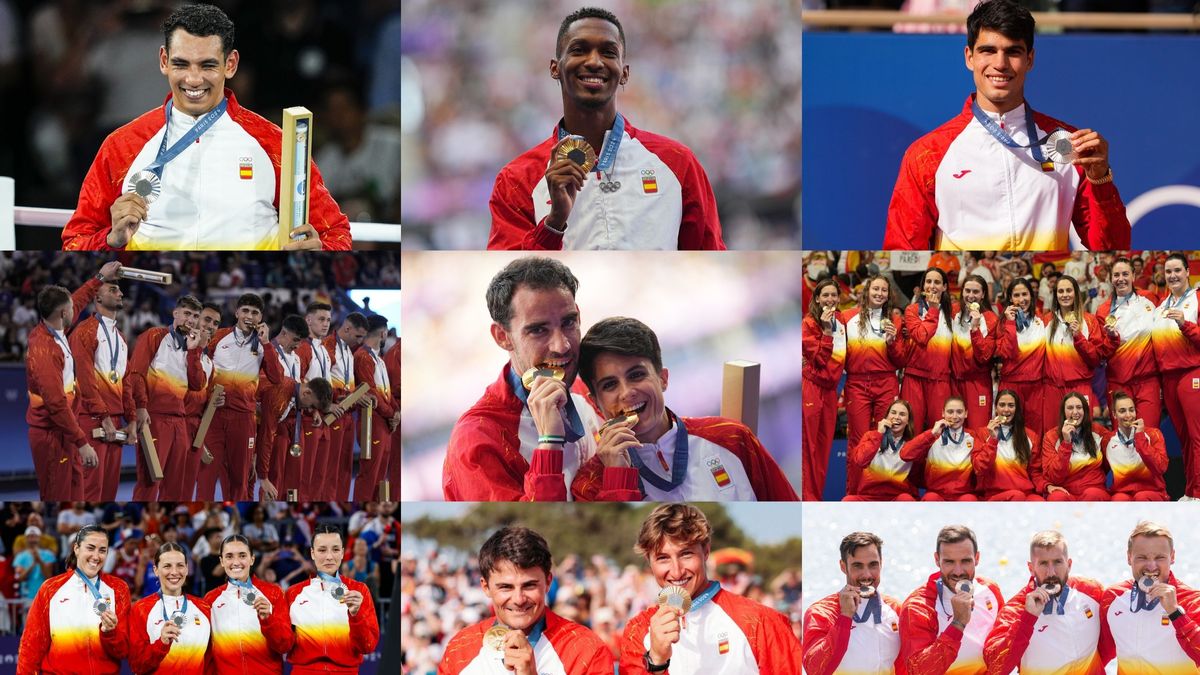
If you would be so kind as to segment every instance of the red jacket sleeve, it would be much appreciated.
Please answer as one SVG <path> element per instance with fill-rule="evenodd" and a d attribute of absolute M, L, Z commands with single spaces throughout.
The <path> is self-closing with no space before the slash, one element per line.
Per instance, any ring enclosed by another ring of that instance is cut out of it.
<path fill-rule="evenodd" d="M 930 431 L 924 431 L 904 444 L 900 451 L 900 457 L 905 461 L 912 462 L 924 459 L 938 438 Z"/>
<path fill-rule="evenodd" d="M 1182 333 L 1194 348 L 1200 349 L 1200 324 L 1185 320 L 1180 327 Z"/>
<path fill-rule="evenodd" d="M 992 629 L 986 639 L 984 647 L 984 660 L 989 675 L 1008 675 L 1016 670 L 1027 648 L 1038 618 L 1025 611 L 1024 604 L 1028 588 L 1026 587 L 1019 592 L 1002 608 Z"/>
<path fill-rule="evenodd" d="M 95 352 L 98 346 L 98 341 L 94 329 L 94 324 L 89 323 L 78 326 L 71 333 L 69 340 L 75 366 L 75 376 L 82 407 L 85 411 L 105 411 L 106 407 L 96 381 L 95 372 Z"/>
<path fill-rule="evenodd" d="M 793 632 L 786 616 L 771 609 L 757 625 L 757 630 L 750 645 L 760 673 L 801 673 L 801 644 Z"/>
<path fill-rule="evenodd" d="M 707 176 L 697 158 L 689 153 L 690 159 L 681 179 L 682 185 L 682 214 L 679 231 L 678 246 L 679 250 L 725 250 L 715 197 Z"/>
<path fill-rule="evenodd" d="M 1080 182 L 1076 196 L 1072 220 L 1080 239 L 1089 250 L 1122 250 L 1131 248 L 1131 233 L 1132 227 L 1128 219 L 1124 205 L 1114 183 L 1095 185 L 1088 180 L 1082 167 L 1075 167 L 1080 174 Z"/>
<path fill-rule="evenodd" d="M 926 347 L 937 330 L 941 313 L 940 304 L 936 309 L 931 305 L 923 319 L 919 315 L 919 303 L 913 302 L 905 311 L 904 325 L 908 334 L 908 338 L 921 347 Z"/>
<path fill-rule="evenodd" d="M 833 675 L 848 649 L 852 618 L 840 614 L 835 595 L 832 603 L 826 599 L 813 604 L 805 613 L 803 627 L 805 642 L 803 661 L 804 670 L 810 675 Z"/>
<path fill-rule="evenodd" d="M 934 610 L 922 601 L 926 589 L 922 587 L 912 593 L 904 603 L 900 616 L 902 654 L 909 675 L 940 675 L 947 672 L 957 656 L 963 635 L 962 630 L 950 624 L 939 636 L 938 631 L 938 619 Z"/>
<path fill-rule="evenodd" d="M 82 447 L 90 441 L 81 429 L 63 387 L 63 371 L 65 367 L 65 358 L 60 347 L 52 336 L 48 341 L 39 339 L 31 344 L 26 355 L 29 367 L 28 371 L 34 381 L 31 390 L 40 395 L 48 415 L 55 426 L 65 431 L 74 448 Z"/>
<path fill-rule="evenodd" d="M 492 219 L 487 249 L 528 250 L 562 250 L 563 236 L 545 227 L 545 218 L 534 224 L 531 200 L 526 198 L 525 188 L 513 174 L 513 170 L 506 166 L 497 177 L 489 203 Z"/>
<path fill-rule="evenodd" d="M 799 497 L 773 457 L 754 434 L 744 424 L 731 422 L 736 432 L 737 442 L 729 444 L 729 450 L 739 457 L 754 490 L 756 499 L 760 501 L 798 501 Z"/>
<path fill-rule="evenodd" d="M 131 610 L 131 603 L 128 585 L 122 580 L 114 576 L 102 574 L 104 583 L 114 590 L 114 610 L 118 620 L 117 627 L 109 632 L 100 631 L 100 639 L 102 647 L 111 659 L 116 660 L 126 659 L 131 651 L 129 647 L 129 629 Z"/>
<path fill-rule="evenodd" d="M 576 474 L 571 487 L 572 494 L 577 501 L 641 501 L 643 497 L 640 490 L 637 469 L 633 467 L 610 467 L 604 466 L 599 456 L 594 456 L 584 463 Z"/>
<path fill-rule="evenodd" d="M 982 366 L 989 365 L 996 353 L 997 334 L 996 329 L 997 319 L 994 314 L 985 312 L 981 320 L 987 328 L 987 336 L 984 336 L 982 331 L 974 328 L 970 331 L 973 358 L 976 364 Z"/>
<path fill-rule="evenodd" d="M 160 327 L 155 327 L 147 330 L 137 339 L 129 361 L 126 378 L 132 390 L 132 396 L 135 408 L 146 408 L 148 404 L 148 391 L 147 374 L 153 357 L 166 333 L 167 329 Z"/>
<path fill-rule="evenodd" d="M 294 648 L 295 638 L 289 616 L 289 606 L 286 601 L 284 593 L 278 586 L 268 583 L 264 583 L 258 587 L 272 604 L 272 613 L 265 622 L 260 622 L 260 629 L 266 640 L 269 648 L 274 652 L 281 655 L 286 654 Z M 370 600 L 369 593 L 364 593 L 366 597 L 363 607 L 360 612 L 366 611 L 366 600 Z"/>
<path fill-rule="evenodd" d="M 848 456 L 848 460 L 851 466 L 860 469 L 864 469 L 869 466 L 879 449 L 882 443 L 883 435 L 876 430 L 872 429 L 864 433 L 855 447 L 849 450 Z"/>
<path fill-rule="evenodd" d="M 1200 626 L 1197 622 L 1196 616 L 1200 613 L 1200 591 L 1176 582 L 1178 605 L 1185 610 L 1184 614 L 1172 621 L 1178 643 L 1195 665 L 1200 666 Z"/>
<path fill-rule="evenodd" d="M 1102 363 L 1102 356 L 1108 336 L 1093 314 L 1083 313 L 1083 319 L 1088 328 L 1088 337 L 1084 337 L 1082 330 L 1073 337 L 1074 345 L 1088 367 L 1094 369 Z"/>
<path fill-rule="evenodd" d="M 1040 494 L 1045 494 L 1048 483 L 1045 477 L 1040 441 L 1043 439 L 1027 428 L 1026 433 L 1030 443 L 1029 475 L 1036 492 Z"/>
<path fill-rule="evenodd" d="M 989 474 L 995 462 L 998 450 L 998 440 L 986 427 L 976 430 L 975 437 L 983 440 L 971 454 L 972 467 L 975 474 L 980 477 Z"/>
<path fill-rule="evenodd" d="M 1042 442 L 1042 469 L 1044 478 L 1048 485 L 1064 487 L 1069 474 L 1070 460 L 1072 449 L 1069 439 L 1061 439 L 1061 429 L 1052 429 L 1044 435 Z"/>
<path fill-rule="evenodd" d="M 1164 437 L 1158 429 L 1147 428 L 1144 434 L 1135 434 L 1134 447 L 1144 462 L 1155 474 L 1163 474 L 1166 470 L 1169 462 L 1165 445 Z M 1101 447 L 1108 447 L 1106 443 Z"/>
<path fill-rule="evenodd" d="M 261 372 L 266 375 L 267 380 L 273 384 L 278 384 L 283 380 L 284 376 L 282 365 L 276 353 L 276 358 L 271 358 L 265 352 L 261 364 Z M 268 345 L 264 345 L 264 350 L 268 352 L 273 351 Z M 303 376 L 303 370 L 300 375 Z"/>
<path fill-rule="evenodd" d="M 189 391 L 203 391 L 207 383 L 206 378 L 201 359 L 202 347 L 198 347 L 187 351 L 186 358 L 186 365 Z"/>
<path fill-rule="evenodd" d="M 380 631 L 376 612 L 370 589 L 365 584 L 352 580 L 347 580 L 347 587 L 351 590 L 355 590 L 361 593 L 363 597 L 363 601 L 357 614 L 349 616 L 349 625 L 351 642 L 356 652 L 362 655 L 371 654 L 379 643 Z"/>
<path fill-rule="evenodd" d="M 528 464 L 519 452 L 520 440 L 504 431 L 497 425 L 478 416 L 460 419 L 452 431 L 447 450 L 447 459 L 444 463 L 444 471 L 452 475 L 452 481 L 457 487 L 457 493 L 445 495 L 448 500 L 479 501 L 566 501 L 567 488 L 562 471 L 562 450 L 537 448 L 533 451 L 532 462 Z"/>
<path fill-rule="evenodd" d="M 16 675 L 34 675 L 42 672 L 43 663 L 50 649 L 51 639 L 49 621 L 49 606 L 51 598 L 64 583 L 59 579 L 46 582 L 41 586 L 30 607 L 20 639 L 17 656 Z"/>
<path fill-rule="evenodd" d="M 933 248 L 933 235 L 938 223 L 939 214 L 934 195 L 935 172 L 942 155 L 931 152 L 918 141 L 909 147 L 905 152 L 889 206 L 883 248 L 889 250 L 927 250 Z"/>
<path fill-rule="evenodd" d="M 134 605 L 130 614 L 130 639 L 132 647 L 129 656 L 130 669 L 135 673 L 149 673 L 156 670 L 169 653 L 171 646 L 159 639 L 159 635 L 149 635 L 146 627 L 149 613 L 157 601 L 157 596 L 151 596 L 140 601 Z"/>
<path fill-rule="evenodd" d="M 136 150 L 126 153 L 121 152 L 117 147 L 122 129 L 109 135 L 102 144 L 83 182 L 75 211 L 62 231 L 63 250 L 114 250 L 106 244 L 106 238 L 112 227 L 111 205 L 120 197 L 123 177 L 129 167 L 128 160 L 123 165 L 112 160 L 127 155 L 130 161 L 136 154 Z M 144 140 L 149 139 L 158 129 L 149 131 Z"/>
<path fill-rule="evenodd" d="M 823 329 L 811 316 L 805 316 L 802 327 L 802 358 L 807 362 L 823 363 L 829 359 L 832 353 L 833 343 L 833 336 L 824 334 Z"/>
<path fill-rule="evenodd" d="M 1112 603 L 1119 592 L 1119 587 L 1110 587 L 1105 590 L 1101 600 L 1099 610 L 1101 622 L 1101 626 L 1097 649 L 1103 665 L 1107 665 L 1115 656 L 1115 643 L 1108 620 L 1108 611 Z"/>

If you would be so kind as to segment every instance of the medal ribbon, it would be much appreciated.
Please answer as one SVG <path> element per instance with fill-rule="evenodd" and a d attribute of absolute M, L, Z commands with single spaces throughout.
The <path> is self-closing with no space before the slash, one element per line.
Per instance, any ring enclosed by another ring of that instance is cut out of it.
<path fill-rule="evenodd" d="M 166 601 L 164 595 L 160 587 L 158 594 L 163 607 L 161 609 L 164 622 L 170 621 L 166 611 Z M 187 615 L 188 605 L 188 601 L 186 593 L 182 593 L 183 601 L 182 607 L 180 610 L 183 614 Z"/>
<path fill-rule="evenodd" d="M 98 322 L 104 334 L 109 347 L 110 355 L 110 372 L 115 374 L 120 349 L 119 345 L 114 346 L 114 341 L 109 335 L 105 323 L 105 317 L 100 316 Z M 114 322 L 114 335 L 120 335 L 117 330 Z"/>
<path fill-rule="evenodd" d="M 344 586 L 340 579 L 340 575 L 329 575 L 318 570 L 317 574 L 322 582 L 331 584 Z"/>
<path fill-rule="evenodd" d="M 939 605 L 941 607 L 942 611 L 946 613 L 948 617 L 953 617 L 953 611 L 946 611 L 944 596 L 943 592 L 945 588 L 944 583 L 940 577 L 936 583 Z M 957 589 L 950 589 L 953 595 L 957 593 Z"/>
<path fill-rule="evenodd" d="M 301 423 L 300 384 L 296 365 L 288 362 L 285 358 L 285 352 L 278 343 L 273 341 L 273 343 L 279 353 L 281 363 L 287 364 L 292 379 L 296 381 L 293 404 L 296 414 L 296 420 L 292 439 L 294 443 L 299 443 Z M 285 411 L 284 418 L 288 414 Z"/>
<path fill-rule="evenodd" d="M 694 612 L 712 599 L 721 588 L 719 581 L 713 580 L 709 584 L 700 594 L 693 598 L 689 613 Z"/>
<path fill-rule="evenodd" d="M 1027 132 L 1030 139 L 1035 139 L 1032 143 L 1025 145 L 1019 144 L 990 117 L 980 107 L 976 99 L 972 99 L 972 110 L 975 117 L 986 130 L 998 141 L 1005 146 L 1016 149 L 1022 149 L 1027 148 L 1031 150 L 1033 157 L 1039 164 L 1045 164 L 1046 160 L 1042 146 L 1046 138 L 1039 140 L 1038 131 L 1034 119 L 1034 112 L 1027 102 L 1025 103 L 1026 113 Z"/>
<path fill-rule="evenodd" d="M 941 439 L 944 444 L 948 445 L 952 444 L 957 445 L 961 444 L 965 435 L 965 426 L 959 430 L 958 438 L 955 438 L 951 428 L 947 426 L 941 433 Z"/>
<path fill-rule="evenodd" d="M 623 139 L 625 131 L 625 120 L 623 116 L 617 113 L 612 129 L 606 132 L 606 137 L 596 163 L 595 170 L 597 174 L 611 172 L 615 161 L 618 149 Z M 557 130 L 556 138 L 559 140 L 568 135 L 561 120 Z"/>
<path fill-rule="evenodd" d="M 1130 304 L 1136 293 L 1131 293 L 1123 298 L 1125 298 L 1124 303 L 1120 302 L 1122 296 L 1118 295 L 1115 295 L 1109 314 L 1115 316 L 1116 312 L 1121 306 Z"/>
<path fill-rule="evenodd" d="M 1117 435 L 1120 440 L 1125 447 L 1131 447 L 1134 445 L 1136 437 L 1136 433 L 1131 433 L 1127 440 L 1126 436 L 1122 433 L 1120 428 L 1118 428 Z"/>
<path fill-rule="evenodd" d="M 632 464 L 638 469 L 640 482 L 648 482 L 655 487 L 665 492 L 673 491 L 681 485 L 686 476 L 689 451 L 688 436 L 684 427 L 672 411 L 667 409 L 667 413 L 674 422 L 677 428 L 670 480 L 663 479 L 646 466 L 636 451 L 628 453 Z M 645 490 L 644 485 L 640 485 L 641 492 L 645 497 Z"/>
<path fill-rule="evenodd" d="M 1069 593 L 1071 589 L 1068 585 L 1062 583 L 1062 590 L 1057 599 L 1053 598 L 1046 604 L 1042 612 L 1043 615 L 1050 615 L 1054 613 L 1061 615 L 1065 615 L 1065 604 Z"/>
<path fill-rule="evenodd" d="M 228 579 L 229 583 L 234 586 L 240 590 L 250 591 L 254 590 L 254 586 L 250 578 L 245 582 L 241 582 L 231 578 Z"/>
<path fill-rule="evenodd" d="M 335 338 L 338 350 L 338 357 L 343 365 L 343 370 L 345 374 L 344 384 L 349 389 L 353 389 L 354 385 L 351 358 L 351 351 L 341 339 L 335 335 Z"/>
<path fill-rule="evenodd" d="M 582 421 L 575 406 L 573 397 L 569 393 L 565 408 L 566 416 L 566 426 L 564 433 L 567 442 L 573 443 L 582 438 L 584 430 Z M 528 392 L 521 381 L 521 377 L 510 367 L 508 373 L 508 382 L 516 397 L 527 407 Z"/>
<path fill-rule="evenodd" d="M 1168 296 L 1165 303 L 1166 309 L 1172 309 L 1182 305 L 1192 291 L 1190 288 L 1179 298 L 1178 302 L 1172 302 L 1174 297 L 1173 294 Z"/>
<path fill-rule="evenodd" d="M 901 439 L 894 436 L 890 429 L 883 433 L 880 449 L 881 452 L 898 452 L 902 446 Z"/>
<path fill-rule="evenodd" d="M 186 350 L 186 342 L 187 338 L 183 336 L 181 331 L 178 329 L 173 329 L 170 333 L 178 350 Z"/>
<path fill-rule="evenodd" d="M 853 618 L 855 623 L 865 623 L 868 618 L 873 619 L 874 624 L 881 624 L 881 616 L 882 604 L 879 593 L 877 590 L 866 602 L 861 613 L 856 612 Z"/>
<path fill-rule="evenodd" d="M 319 355 L 324 348 L 319 342 L 311 338 L 309 339 L 313 349 L 313 358 L 318 361 L 321 369 L 322 378 L 328 380 L 328 374 L 325 360 L 319 356 Z"/>
<path fill-rule="evenodd" d="M 1023 331 L 1031 325 L 1032 319 L 1031 315 L 1027 314 L 1024 310 L 1018 309 L 1016 319 L 1016 325 L 1018 332 Z"/>
<path fill-rule="evenodd" d="M 1001 442 L 1006 442 L 1012 438 L 1012 429 L 1010 425 L 1006 434 L 1005 429 L 1006 425 L 999 425 L 997 428 L 997 439 Z"/>
<path fill-rule="evenodd" d="M 1130 600 L 1130 610 L 1133 614 L 1143 610 L 1149 611 L 1154 609 L 1159 605 L 1160 599 L 1149 600 L 1145 592 L 1141 590 L 1139 582 L 1135 581 L 1133 585 Z"/>
<path fill-rule="evenodd" d="M 168 100 L 164 105 L 165 124 L 163 137 L 155 160 L 143 170 L 153 172 L 161 180 L 164 166 L 178 156 L 185 149 L 213 126 L 218 119 L 225 113 L 227 106 L 227 99 L 223 99 L 216 107 L 197 120 L 191 129 L 168 149 L 166 144 L 170 128 L 172 101 Z"/>
<path fill-rule="evenodd" d="M 99 576 L 95 582 L 93 582 L 89 579 L 77 568 L 74 569 L 75 573 L 85 584 L 91 592 L 95 600 L 100 600 L 102 597 L 99 586 Z"/>

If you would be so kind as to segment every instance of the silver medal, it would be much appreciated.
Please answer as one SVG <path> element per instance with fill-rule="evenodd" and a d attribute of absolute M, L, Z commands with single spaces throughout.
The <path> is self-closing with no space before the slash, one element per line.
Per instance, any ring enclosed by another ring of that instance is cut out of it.
<path fill-rule="evenodd" d="M 346 592 L 346 588 L 341 585 L 337 585 L 332 587 L 330 593 L 332 597 L 340 602 L 342 602 Z"/>
<path fill-rule="evenodd" d="M 161 179 L 153 172 L 147 170 L 143 170 L 132 176 L 126 188 L 126 193 L 134 193 L 139 195 L 147 204 L 154 203 L 161 193 Z"/>
<path fill-rule="evenodd" d="M 170 620 L 173 624 L 182 629 L 185 623 L 186 619 L 186 615 L 181 611 L 177 610 L 170 615 Z"/>
<path fill-rule="evenodd" d="M 97 599 L 92 607 L 96 615 L 101 615 L 109 610 L 110 606 L 104 599 Z"/>
<path fill-rule="evenodd" d="M 252 591 L 248 591 L 242 595 L 242 599 L 243 603 L 251 607 L 257 598 L 257 594 Z"/>
<path fill-rule="evenodd" d="M 1046 157 L 1058 164 L 1070 164 L 1077 156 L 1071 142 L 1071 132 L 1064 129 L 1059 129 L 1048 136 L 1043 143 L 1043 147 Z"/>

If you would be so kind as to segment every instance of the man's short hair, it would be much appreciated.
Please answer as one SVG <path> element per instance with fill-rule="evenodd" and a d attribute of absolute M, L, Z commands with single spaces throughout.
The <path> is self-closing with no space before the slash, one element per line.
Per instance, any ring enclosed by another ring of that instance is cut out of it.
<path fill-rule="evenodd" d="M 1064 557 L 1068 555 L 1067 543 L 1064 536 L 1058 530 L 1045 530 L 1037 533 L 1033 536 L 1030 546 L 1030 558 L 1032 559 L 1034 550 L 1039 548 L 1044 549 L 1050 549 L 1062 545 Z"/>
<path fill-rule="evenodd" d="M 565 38 L 571 24 L 582 19 L 597 18 L 610 22 L 617 28 L 621 44 L 622 54 L 626 51 L 626 38 L 619 20 L 612 12 L 601 8 L 593 7 L 582 7 L 564 18 L 560 26 L 556 40 L 556 57 L 560 57 L 563 51 Z"/>
<path fill-rule="evenodd" d="M 381 315 L 376 314 L 368 317 L 367 324 L 368 333 L 374 332 L 378 330 L 384 329 L 387 327 L 388 323 L 387 319 Z"/>
<path fill-rule="evenodd" d="M 304 339 L 309 337 L 309 331 L 307 323 L 300 315 L 292 314 L 285 317 L 282 322 L 282 328 L 291 332 L 300 338 Z"/>
<path fill-rule="evenodd" d="M 850 533 L 843 538 L 839 546 L 840 560 L 844 562 L 848 560 L 850 556 L 854 555 L 859 548 L 870 546 L 875 546 L 881 558 L 883 541 L 878 535 L 868 532 L 860 531 Z"/>
<path fill-rule="evenodd" d="M 312 391 L 317 400 L 317 409 L 323 412 L 329 408 L 332 403 L 333 393 L 332 387 L 330 383 L 327 379 L 319 377 L 315 377 L 305 382 Z"/>
<path fill-rule="evenodd" d="M 602 320 L 591 327 L 583 338 L 580 344 L 580 373 L 590 390 L 594 381 L 594 364 L 600 353 L 609 352 L 625 356 L 643 357 L 649 359 L 656 373 L 662 370 L 662 360 L 659 342 L 653 330 L 639 320 L 627 317 L 611 317 Z"/>
<path fill-rule="evenodd" d="M 261 297 L 254 293 L 245 293 L 238 297 L 237 306 L 239 309 L 244 306 L 253 307 L 265 312 L 265 306 Z"/>
<path fill-rule="evenodd" d="M 530 528 L 518 526 L 508 526 L 501 529 L 491 535 L 482 546 L 479 553 L 479 566 L 482 577 L 486 581 L 501 562 L 508 562 L 520 569 L 539 568 L 548 576 L 551 572 L 552 558 L 547 542 L 540 534 Z"/>
<path fill-rule="evenodd" d="M 950 525 L 944 527 L 939 531 L 936 542 L 935 550 L 940 556 L 940 549 L 943 544 L 951 544 L 969 540 L 972 545 L 972 552 L 977 554 L 978 550 L 977 540 L 973 531 L 969 528 L 963 525 Z"/>
<path fill-rule="evenodd" d="M 190 294 L 185 294 L 177 299 L 175 307 L 178 308 L 184 308 L 199 312 L 203 309 L 203 306 L 199 299 Z"/>
<path fill-rule="evenodd" d="M 985 29 L 997 32 L 1012 40 L 1023 40 L 1028 51 L 1032 50 L 1034 45 L 1035 21 L 1029 10 L 1013 0 L 985 0 L 976 6 L 967 19 L 968 47 L 973 50 L 980 32 Z"/>
<path fill-rule="evenodd" d="M 1171 552 L 1174 552 L 1173 539 L 1170 531 L 1166 526 L 1150 521 L 1139 521 L 1129 536 L 1127 546 L 1127 554 L 1131 552 L 1134 539 L 1139 536 L 1150 537 L 1164 537 L 1168 540 Z"/>
<path fill-rule="evenodd" d="M 320 311 L 332 311 L 332 306 L 328 303 L 317 301 L 309 303 L 306 309 L 306 315 L 310 315 Z"/>
<path fill-rule="evenodd" d="M 222 316 L 222 311 L 221 306 L 217 304 L 212 302 L 203 302 L 201 311 L 206 310 L 210 310 L 216 313 L 218 317 Z"/>
<path fill-rule="evenodd" d="M 644 521 L 638 536 L 635 552 L 647 558 L 660 551 L 669 538 L 688 547 L 699 543 L 706 552 L 711 544 L 711 527 L 705 514 L 693 505 L 676 503 L 663 503 L 654 508 Z"/>
<path fill-rule="evenodd" d="M 565 287 L 574 298 L 579 282 L 567 266 L 554 259 L 542 257 L 524 257 L 511 262 L 492 278 L 486 293 L 486 299 L 491 319 L 508 330 L 512 315 L 511 299 L 522 285 L 535 290 L 550 290 Z"/>
<path fill-rule="evenodd" d="M 48 318 L 56 311 L 64 305 L 72 303 L 71 293 L 66 288 L 56 285 L 43 287 L 37 294 L 36 303 L 38 313 L 40 318 L 44 320 Z"/>
<path fill-rule="evenodd" d="M 219 8 L 210 4 L 197 3 L 184 5 L 170 14 L 161 26 L 164 37 L 164 46 L 169 54 L 171 36 L 178 27 L 190 34 L 199 37 L 218 36 L 221 41 L 223 55 L 228 55 L 234 47 L 235 27 L 231 19 Z"/>
<path fill-rule="evenodd" d="M 355 328 L 364 330 L 368 328 L 368 322 L 366 316 L 359 312 L 350 312 L 345 318 L 343 322 L 349 324 Z"/>

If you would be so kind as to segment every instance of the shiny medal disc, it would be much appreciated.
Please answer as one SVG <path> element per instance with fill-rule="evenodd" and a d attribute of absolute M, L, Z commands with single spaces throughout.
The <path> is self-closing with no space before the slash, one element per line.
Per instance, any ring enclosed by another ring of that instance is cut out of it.
<path fill-rule="evenodd" d="M 1074 312 L 1069 312 L 1063 316 L 1063 321 L 1068 324 L 1073 322 L 1076 320 L 1076 316 Z"/>
<path fill-rule="evenodd" d="M 114 370 L 109 372 L 109 379 L 111 383 L 116 384 L 119 378 L 117 372 Z"/>
<path fill-rule="evenodd" d="M 1077 155 L 1071 142 L 1071 132 L 1064 129 L 1059 129 L 1048 136 L 1043 144 L 1045 155 L 1054 162 L 1058 164 L 1069 164 L 1076 159 Z"/>
<path fill-rule="evenodd" d="M 601 433 L 610 427 L 627 422 L 632 426 L 636 426 L 638 422 L 638 415 L 635 413 L 629 412 L 610 419 L 603 424 L 600 429 Z"/>
<path fill-rule="evenodd" d="M 976 312 L 980 311 L 980 304 L 976 302 L 973 302 L 968 305 L 968 310 L 971 312 Z"/>
<path fill-rule="evenodd" d="M 302 449 L 301 445 L 297 443 L 293 443 L 289 449 L 289 454 L 293 457 L 300 457 L 302 453 Z"/>
<path fill-rule="evenodd" d="M 586 174 L 595 166 L 597 158 L 595 151 L 589 143 L 581 136 L 569 136 L 559 145 L 556 155 L 556 159 L 568 159 L 580 166 Z"/>
<path fill-rule="evenodd" d="M 258 596 L 254 591 L 246 591 L 242 596 L 242 602 L 248 606 L 252 606 Z"/>
<path fill-rule="evenodd" d="M 502 624 L 497 624 L 486 630 L 483 640 L 484 644 L 492 650 L 499 651 L 503 648 L 504 639 L 510 629 Z"/>
<path fill-rule="evenodd" d="M 1060 584 L 1052 583 L 1047 583 L 1042 585 L 1042 587 L 1046 592 L 1052 596 L 1056 595 L 1060 592 L 1061 588 Z"/>
<path fill-rule="evenodd" d="M 1105 325 L 1111 328 L 1117 326 L 1117 319 L 1115 315 L 1109 314 L 1105 320 Z"/>
<path fill-rule="evenodd" d="M 132 192 L 138 194 L 148 204 L 152 203 L 158 198 L 161 193 L 161 179 L 153 172 L 146 170 L 142 170 L 136 174 L 131 178 L 126 191 L 127 193 Z"/>
<path fill-rule="evenodd" d="M 344 602 L 344 597 L 346 592 L 346 588 L 341 585 L 337 585 L 332 587 L 330 593 L 332 597 L 340 602 Z"/>
<path fill-rule="evenodd" d="M 171 614 L 170 619 L 172 623 L 181 628 L 183 627 L 186 621 L 186 615 L 181 611 L 177 610 Z"/>
<path fill-rule="evenodd" d="M 533 384 L 537 377 L 549 377 L 561 381 L 565 378 L 565 372 L 562 368 L 543 366 L 537 366 L 529 369 L 522 374 L 522 382 L 526 389 L 531 389 Z"/>
<path fill-rule="evenodd" d="M 957 586 L 957 592 L 964 592 L 968 593 L 972 591 L 971 583 L 966 580 L 962 580 Z"/>
<path fill-rule="evenodd" d="M 859 587 L 858 591 L 861 598 L 868 598 L 874 595 L 876 591 L 875 587 L 868 585 L 863 585 Z"/>
<path fill-rule="evenodd" d="M 1155 581 L 1151 576 L 1147 575 L 1142 577 L 1139 581 L 1139 585 L 1143 591 L 1148 591 L 1154 585 Z"/>
<path fill-rule="evenodd" d="M 92 607 L 96 615 L 101 615 L 106 612 L 110 609 L 109 603 L 102 599 L 97 599 Z"/>
<path fill-rule="evenodd" d="M 682 610 L 684 614 L 688 613 L 691 609 L 692 601 L 690 594 L 685 588 L 678 586 L 666 586 L 660 592 L 657 597 L 657 604 L 661 606 L 664 605 Z"/>

